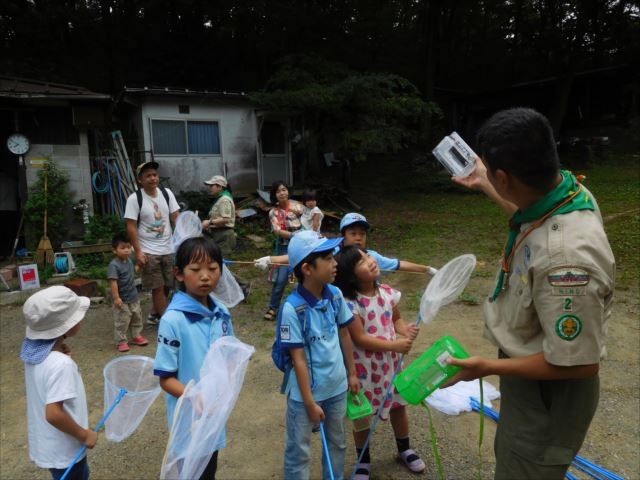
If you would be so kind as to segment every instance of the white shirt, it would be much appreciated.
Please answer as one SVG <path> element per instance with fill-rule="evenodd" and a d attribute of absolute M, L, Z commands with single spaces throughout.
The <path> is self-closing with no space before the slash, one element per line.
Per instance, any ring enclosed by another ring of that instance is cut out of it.
<path fill-rule="evenodd" d="M 179 206 L 173 193 L 168 189 L 169 204 L 168 206 L 161 191 L 157 188 L 155 197 L 151 197 L 142 189 L 142 209 L 139 208 L 137 197 L 135 192 L 128 197 L 125 212 L 125 219 L 139 220 L 138 227 L 138 234 L 141 250 L 145 253 L 155 255 L 164 255 L 173 254 L 171 239 L 172 231 L 170 220 L 170 214 L 179 210 Z"/>
<path fill-rule="evenodd" d="M 31 460 L 40 468 L 52 468 L 61 469 L 69 466 L 83 445 L 80 441 L 56 428 L 46 420 L 46 405 L 63 401 L 63 408 L 82 428 L 88 428 L 88 417 L 86 396 L 84 386 L 76 363 L 67 355 L 57 351 L 52 351 L 42 363 L 35 365 L 25 363 L 25 376 L 26 384 L 29 452 Z"/>
<path fill-rule="evenodd" d="M 313 230 L 313 218 L 316 214 L 320 214 L 320 221 L 318 231 L 320 231 L 321 224 L 324 216 L 323 212 L 317 206 L 312 209 L 308 208 L 309 207 L 304 206 L 302 216 L 301 214 L 300 220 L 302 225 L 302 229 L 307 230 Z"/>

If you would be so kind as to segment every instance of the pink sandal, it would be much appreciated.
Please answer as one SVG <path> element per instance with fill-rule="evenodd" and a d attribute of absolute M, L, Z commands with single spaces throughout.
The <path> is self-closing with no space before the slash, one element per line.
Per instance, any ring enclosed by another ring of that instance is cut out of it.
<path fill-rule="evenodd" d="M 354 480 L 369 480 L 371 473 L 371 463 L 358 463 L 353 479 Z"/>
<path fill-rule="evenodd" d="M 411 449 L 407 449 L 399 454 L 399 460 L 411 471 L 415 473 L 421 473 L 425 470 L 426 466 L 422 459 L 419 457 L 415 451 Z"/>

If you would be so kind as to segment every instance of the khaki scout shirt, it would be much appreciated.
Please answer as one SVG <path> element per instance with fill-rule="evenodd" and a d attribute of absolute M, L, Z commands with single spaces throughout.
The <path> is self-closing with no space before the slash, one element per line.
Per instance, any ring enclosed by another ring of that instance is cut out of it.
<path fill-rule="evenodd" d="M 229 219 L 226 223 L 219 225 L 210 225 L 209 229 L 224 228 L 233 228 L 235 224 L 235 206 L 232 199 L 225 195 L 221 195 L 212 206 L 209 212 L 209 217 L 210 221 L 223 217 Z"/>
<path fill-rule="evenodd" d="M 517 250 L 512 261 L 507 287 L 493 303 L 489 297 L 484 305 L 485 323 L 485 336 L 510 357 L 521 357 L 543 352 L 547 362 L 560 366 L 595 364 L 607 354 L 604 345 L 614 288 L 615 260 L 605 233 L 599 210 L 580 210 L 550 217 L 540 226 L 531 232 Z M 523 224 L 516 243 L 531 224 Z"/>

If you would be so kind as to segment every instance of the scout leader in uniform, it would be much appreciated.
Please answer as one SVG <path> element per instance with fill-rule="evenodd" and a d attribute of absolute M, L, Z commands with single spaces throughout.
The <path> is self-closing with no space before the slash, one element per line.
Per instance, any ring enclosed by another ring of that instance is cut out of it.
<path fill-rule="evenodd" d="M 533 109 L 516 108 L 498 112 L 487 121 L 478 133 L 479 159 L 475 171 L 467 178 L 453 178 L 457 183 L 482 191 L 499 204 L 511 217 L 502 262 L 495 289 L 484 305 L 485 336 L 498 347 L 498 359 L 475 357 L 463 360 L 452 359 L 451 363 L 464 368 L 453 381 L 468 380 L 495 374 L 500 375 L 501 405 L 500 420 L 495 439 L 496 479 L 562 479 L 568 467 L 580 449 L 597 406 L 599 395 L 599 363 L 605 353 L 604 342 L 614 289 L 615 262 L 594 197 L 571 173 L 560 169 L 552 131 L 546 118 Z"/>

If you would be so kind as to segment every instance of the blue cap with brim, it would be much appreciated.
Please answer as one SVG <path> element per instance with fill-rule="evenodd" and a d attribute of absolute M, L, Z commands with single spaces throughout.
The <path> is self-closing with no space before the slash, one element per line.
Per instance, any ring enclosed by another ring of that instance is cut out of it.
<path fill-rule="evenodd" d="M 353 212 L 345 214 L 341 220 L 340 225 L 340 232 L 344 234 L 344 229 L 352 225 L 357 224 L 362 224 L 367 230 L 371 227 L 364 215 L 357 213 Z"/>
<path fill-rule="evenodd" d="M 36 365 L 44 361 L 52 350 L 58 338 L 43 340 L 36 340 L 25 338 L 23 342 L 20 354 L 21 360 L 27 363 Z"/>
<path fill-rule="evenodd" d="M 289 271 L 291 271 L 306 258 L 309 254 L 331 251 L 343 241 L 343 238 L 328 239 L 317 232 L 310 230 L 306 230 L 295 234 L 289 243 L 288 249 L 289 263 Z"/>

